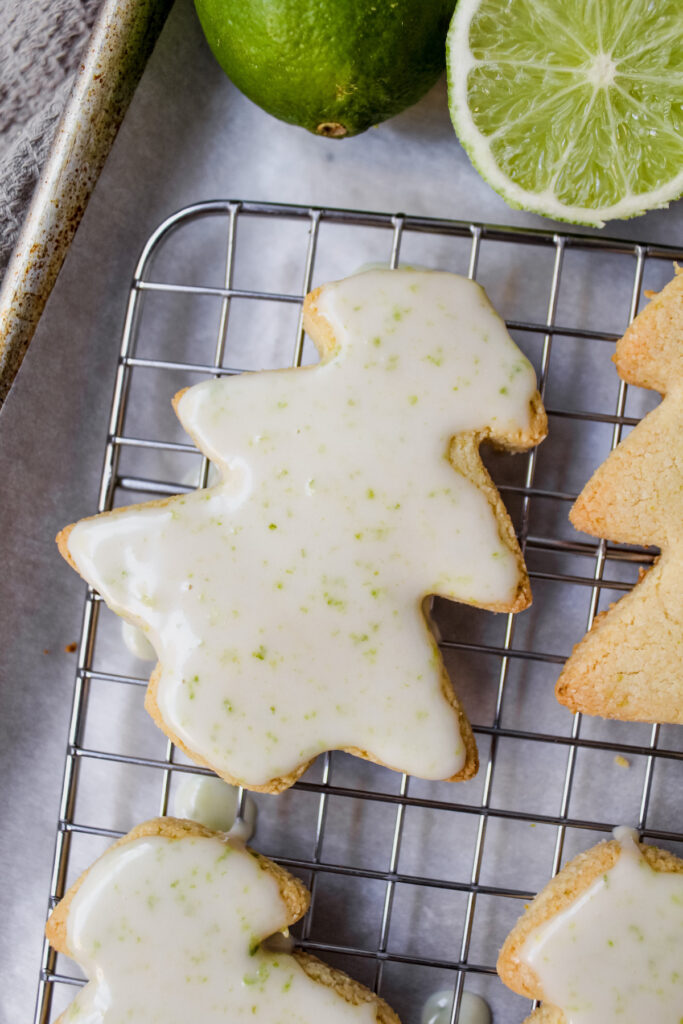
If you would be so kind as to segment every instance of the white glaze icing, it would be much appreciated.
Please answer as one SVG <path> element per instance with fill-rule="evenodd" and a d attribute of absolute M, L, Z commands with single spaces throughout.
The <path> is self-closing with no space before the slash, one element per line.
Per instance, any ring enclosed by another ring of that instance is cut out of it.
<path fill-rule="evenodd" d="M 187 471 L 182 478 L 180 483 L 190 486 L 194 486 L 198 489 L 201 489 L 199 483 L 199 478 L 201 470 L 201 465 L 197 465 Z M 211 487 L 220 481 L 220 473 L 217 467 L 211 462 L 208 468 L 206 488 Z"/>
<path fill-rule="evenodd" d="M 453 1004 L 453 992 L 451 988 L 433 993 L 425 1002 L 421 1016 L 421 1024 L 451 1024 L 451 1019 Z M 458 1014 L 455 1024 L 491 1024 L 492 1019 L 489 1005 L 480 995 L 463 990 Z"/>
<path fill-rule="evenodd" d="M 352 1006 L 328 988 L 309 979 L 293 957 L 283 951 L 271 952 L 259 948 L 260 941 L 285 926 L 288 915 L 276 881 L 243 846 L 216 838 L 188 837 L 176 840 L 155 836 L 136 839 L 108 852 L 90 870 L 72 901 L 67 922 L 67 942 L 71 955 L 81 964 L 90 980 L 66 1012 L 68 1024 L 153 1024 L 187 1024 L 191 1021 L 213 1024 L 247 1020 L 256 1024 L 372 1024 L 376 1018 L 372 1005 Z"/>
<path fill-rule="evenodd" d="M 155 650 L 142 629 L 125 620 L 121 624 L 121 632 L 123 641 L 128 650 L 140 660 L 155 661 L 157 656 Z M 193 467 L 186 472 L 180 482 L 189 486 L 193 485 L 198 487 L 198 479 L 201 468 Z M 207 488 L 216 484 L 220 478 L 219 472 L 214 464 L 210 462 L 207 477 Z M 192 815 L 179 814 L 180 817 L 192 817 Z"/>
<path fill-rule="evenodd" d="M 655 1024 L 681 1024 L 683 1009 L 683 875 L 654 871 L 640 853 L 635 831 L 623 827 L 614 831 L 622 847 L 615 865 L 597 879 L 568 909 L 558 914 L 530 934 L 521 950 L 520 959 L 530 966 L 540 981 L 545 1000 L 563 1010 L 567 1024 Z"/>
<path fill-rule="evenodd" d="M 620 856 L 624 855 L 640 859 L 641 855 L 639 847 L 639 833 L 635 828 L 628 826 L 615 826 L 612 832 L 613 838 L 620 844 L 621 850 Z"/>
<path fill-rule="evenodd" d="M 215 777 L 184 774 L 173 790 L 171 801 L 172 812 L 175 817 L 193 820 L 215 831 L 228 832 L 246 843 L 253 834 L 256 817 L 256 806 L 252 798 L 245 794 L 241 818 L 236 821 L 238 798 L 237 788 Z"/>
<path fill-rule="evenodd" d="M 121 624 L 121 633 L 123 641 L 128 650 L 138 659 L 152 661 L 156 659 L 156 653 L 154 648 L 141 628 L 130 623 L 124 620 Z"/>
<path fill-rule="evenodd" d="M 161 716 L 174 735 L 229 779 L 256 787 L 283 776 L 326 749 L 358 747 L 388 765 L 425 778 L 447 778 L 461 770 L 466 756 L 456 715 L 444 695 L 442 659 L 420 611 L 425 595 L 436 594 L 485 607 L 513 601 L 519 582 L 516 556 L 499 534 L 497 520 L 484 495 L 446 461 L 451 437 L 460 432 L 483 432 L 502 438 L 528 432 L 536 377 L 477 284 L 449 273 L 375 270 L 325 287 L 317 304 L 337 339 L 337 350 L 315 368 L 254 374 L 202 383 L 185 392 L 177 405 L 181 422 L 222 473 L 222 484 L 159 505 L 115 512 L 79 523 L 69 537 L 68 548 L 79 569 L 116 612 L 146 626 L 163 665 L 156 695 Z"/>

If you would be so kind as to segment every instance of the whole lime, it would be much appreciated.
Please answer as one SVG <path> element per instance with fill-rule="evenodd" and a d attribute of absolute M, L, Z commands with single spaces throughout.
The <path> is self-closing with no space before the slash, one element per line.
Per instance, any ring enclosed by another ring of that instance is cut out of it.
<path fill-rule="evenodd" d="M 445 67 L 445 38 L 455 0 L 194 0 L 205 36 L 219 64 L 242 92 L 270 114 L 323 136 L 340 137 L 355 135 L 411 106 L 430 88 Z"/>

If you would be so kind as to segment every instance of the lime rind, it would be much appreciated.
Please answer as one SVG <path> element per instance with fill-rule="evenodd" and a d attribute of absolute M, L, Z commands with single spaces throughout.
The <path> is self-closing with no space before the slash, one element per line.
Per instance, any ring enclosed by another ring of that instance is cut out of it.
<path fill-rule="evenodd" d="M 459 0 L 447 38 L 447 63 L 450 111 L 456 132 L 477 171 L 510 205 L 564 221 L 602 227 L 607 220 L 637 216 L 649 209 L 665 207 L 683 192 L 683 34 L 672 30 L 676 19 L 662 18 L 663 3 L 654 9 L 644 0 L 631 0 L 630 4 L 606 2 L 556 6 L 545 0 Z M 513 5 L 516 16 L 511 30 L 510 13 Z"/>
<path fill-rule="evenodd" d="M 443 73 L 446 35 L 455 0 L 404 0 L 367 4 L 352 0 L 331 3 L 327 0 L 194 0 L 199 20 L 215 58 L 237 87 L 254 103 L 281 120 L 302 126 L 316 135 L 338 139 L 355 135 L 395 115 L 418 101 Z"/>

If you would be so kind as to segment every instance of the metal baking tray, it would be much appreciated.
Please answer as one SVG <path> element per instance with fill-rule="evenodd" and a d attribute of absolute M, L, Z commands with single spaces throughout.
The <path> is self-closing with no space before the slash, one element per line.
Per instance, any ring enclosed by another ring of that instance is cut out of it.
<path fill-rule="evenodd" d="M 102 0 L 100 10 L 65 108 L 54 135 L 48 158 L 38 181 L 0 288 L 0 408 L 9 392 L 111 146 L 173 0 Z"/>
<path fill-rule="evenodd" d="M 381 992 L 407 1024 L 418 1024 L 426 997 L 440 988 L 454 991 L 453 1023 L 465 989 L 486 998 L 497 1024 L 518 1024 L 530 1003 L 506 990 L 495 974 L 496 951 L 525 904 L 564 862 L 621 823 L 635 825 L 645 838 L 683 854 L 683 731 L 678 727 L 602 721 L 572 715 L 554 701 L 553 686 L 561 664 L 598 612 L 627 591 L 656 554 L 652 549 L 610 544 L 576 533 L 566 520 L 569 506 L 588 476 L 658 398 L 620 382 L 611 360 L 614 343 L 637 311 L 644 287 L 662 287 L 682 250 L 560 232 L 503 228 L 439 219 L 237 201 L 200 202 L 171 216 L 149 238 L 134 270 L 125 318 L 101 481 L 99 511 L 205 485 L 209 465 L 183 434 L 170 409 L 174 392 L 203 378 L 314 361 L 314 352 L 302 329 L 301 302 L 308 289 L 371 262 L 421 264 L 479 278 L 537 371 L 549 416 L 550 436 L 538 449 L 522 455 L 486 453 L 486 461 L 513 518 L 529 569 L 535 604 L 520 616 L 498 615 L 436 600 L 433 612 L 447 666 L 473 723 L 482 761 L 479 775 L 465 784 L 437 783 L 414 779 L 336 752 L 322 756 L 292 789 L 278 796 L 254 795 L 259 814 L 252 845 L 303 878 L 313 892 L 312 908 L 296 930 L 297 942 Z M 86 594 L 48 907 L 111 841 L 145 818 L 168 811 L 177 782 L 187 773 L 212 774 L 192 764 L 157 730 L 141 706 L 149 669 L 123 647 L 119 623 L 90 588 Z M 53 1021 L 82 981 L 72 963 L 44 945 L 34 1021 Z"/>

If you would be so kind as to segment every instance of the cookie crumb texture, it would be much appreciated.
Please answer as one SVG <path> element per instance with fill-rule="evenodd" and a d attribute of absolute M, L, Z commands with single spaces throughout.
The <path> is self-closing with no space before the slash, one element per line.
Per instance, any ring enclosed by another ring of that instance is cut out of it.
<path fill-rule="evenodd" d="M 121 1024 L 125 1021 L 218 1024 L 245 1019 L 260 1024 L 400 1024 L 399 1019 L 381 999 L 350 978 L 307 955 L 271 952 L 261 947 L 263 940 L 297 921 L 308 907 L 309 895 L 303 884 L 273 863 L 228 838 L 189 822 L 168 818 L 143 823 L 106 852 L 74 886 L 52 914 L 46 930 L 51 944 L 80 963 L 89 980 L 58 1023 Z"/>
<path fill-rule="evenodd" d="M 198 762 L 208 765 L 228 781 L 271 792 L 290 786 L 320 752 L 340 748 L 422 778 L 468 778 L 477 770 L 476 745 L 422 608 L 431 593 L 495 611 L 519 611 L 531 601 L 528 580 L 510 519 L 479 457 L 478 444 L 486 438 L 513 450 L 529 448 L 544 436 L 546 423 L 533 371 L 477 283 L 442 272 L 373 270 L 318 289 L 306 298 L 305 327 L 318 346 L 322 363 L 311 368 L 249 374 L 201 383 L 178 396 L 175 407 L 186 430 L 219 469 L 221 482 L 205 490 L 84 520 L 60 536 L 61 549 L 113 610 L 144 629 L 160 657 L 145 702 L 159 726 Z"/>
<path fill-rule="evenodd" d="M 644 418 L 592 476 L 569 514 L 575 528 L 616 542 L 659 546 L 662 554 L 630 593 L 597 617 L 592 629 L 573 651 L 558 680 L 556 694 L 559 701 L 574 711 L 624 720 L 683 724 L 683 274 L 677 269 L 676 276 L 637 317 L 617 344 L 615 360 L 620 376 L 629 383 L 658 390 L 665 396 L 661 404 Z"/>
<path fill-rule="evenodd" d="M 663 1024 L 680 1024 L 683 1007 L 683 972 L 680 953 L 683 940 L 683 862 L 666 851 L 642 845 L 627 836 L 628 830 L 617 829 L 618 840 L 603 843 L 574 859 L 543 890 L 507 938 L 498 960 L 498 971 L 503 981 L 518 994 L 544 1000 L 543 1006 L 528 1018 L 529 1024 L 640 1024 L 647 1020 Z"/>

